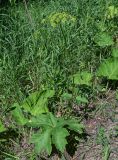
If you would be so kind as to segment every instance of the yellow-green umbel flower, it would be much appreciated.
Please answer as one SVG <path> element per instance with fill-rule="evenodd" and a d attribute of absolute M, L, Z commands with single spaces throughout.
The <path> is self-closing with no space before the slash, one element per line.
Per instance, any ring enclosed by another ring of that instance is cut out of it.
<path fill-rule="evenodd" d="M 74 22 L 76 22 L 76 18 L 73 16 L 72 16 L 69 14 L 65 12 L 57 12 L 59 13 L 54 13 L 50 14 L 47 18 L 47 20 L 43 20 L 42 23 L 45 23 L 46 21 L 50 23 L 51 26 L 55 28 L 56 27 L 60 24 L 64 24 L 68 22 L 76 23 Z"/>

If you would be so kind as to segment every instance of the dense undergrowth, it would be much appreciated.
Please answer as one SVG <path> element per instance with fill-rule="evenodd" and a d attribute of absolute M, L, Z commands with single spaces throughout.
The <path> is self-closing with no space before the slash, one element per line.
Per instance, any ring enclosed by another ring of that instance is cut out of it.
<path fill-rule="evenodd" d="M 88 135 L 87 135 L 85 122 L 93 118 L 97 111 L 104 114 L 104 106 L 102 109 L 97 103 L 102 101 L 107 95 L 109 91 L 115 93 L 113 100 L 118 99 L 117 87 L 118 77 L 118 0 L 63 0 L 53 1 L 55 0 L 40 1 L 36 0 L 26 2 L 25 0 L 16 3 L 12 1 L 2 5 L 1 0 L 0 15 L 0 159 L 23 159 L 30 160 L 42 158 L 43 159 L 52 158 L 46 154 L 57 153 L 63 159 L 69 159 L 70 156 L 66 156 L 67 152 L 71 155 L 73 155 L 69 152 L 77 150 L 77 144 L 82 141 L 87 141 Z M 110 147 L 103 128 L 99 128 L 98 141 L 103 147 L 103 160 L 109 159 L 110 151 Z M 114 136 L 118 136 L 117 127 L 115 124 L 116 131 Z M 116 101 L 111 104 L 116 109 Z M 72 144 L 70 151 L 67 147 Z M 47 151 L 43 155 L 42 151 Z"/>

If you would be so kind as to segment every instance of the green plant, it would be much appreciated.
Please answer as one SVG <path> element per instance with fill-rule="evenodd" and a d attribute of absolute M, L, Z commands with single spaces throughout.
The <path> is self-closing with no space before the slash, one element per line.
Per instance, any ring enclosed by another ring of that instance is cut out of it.
<path fill-rule="evenodd" d="M 73 87 L 69 89 L 72 89 L 71 92 L 72 93 L 64 92 L 61 96 L 60 102 L 62 107 L 61 109 L 63 114 L 63 110 L 64 112 L 64 113 L 68 114 L 64 116 L 71 117 L 73 113 L 74 111 L 75 113 L 74 107 L 73 109 L 73 105 L 74 103 L 77 107 L 77 109 L 80 109 L 81 107 L 81 111 L 83 111 L 81 115 L 82 117 L 84 113 L 84 115 L 86 115 L 88 111 L 88 107 L 87 107 L 89 103 L 89 96 L 88 94 L 87 96 L 87 91 L 85 91 L 86 93 L 85 93 L 82 91 L 81 90 L 78 86 L 78 89 L 77 87 Z"/>
<path fill-rule="evenodd" d="M 72 94 L 74 95 L 67 93 L 63 93 L 61 96 L 62 100 L 69 101 L 74 101 L 74 99 L 77 103 L 78 104 L 82 104 L 80 103 L 87 104 L 88 103 L 88 99 L 84 96 L 79 95 L 79 96 L 75 94 L 76 95 Z M 78 93 L 77 92 L 77 94 L 78 94 Z"/>
<path fill-rule="evenodd" d="M 116 90 L 116 98 L 118 101 L 118 90 Z"/>
<path fill-rule="evenodd" d="M 42 151 L 46 151 L 50 156 L 52 149 L 52 144 L 54 144 L 58 150 L 62 153 L 64 152 L 67 142 L 66 137 L 69 136 L 69 131 L 67 129 L 74 131 L 80 134 L 84 133 L 83 132 L 84 126 L 81 124 L 76 120 L 70 119 L 72 120 L 64 120 L 64 119 L 60 117 L 60 118 L 55 117 L 52 113 L 48 113 L 46 114 L 42 114 L 37 117 L 31 119 L 29 125 L 35 128 L 40 128 L 40 129 L 37 133 L 32 136 L 32 138 L 31 142 L 35 144 L 35 148 L 37 153 L 40 153 Z"/>
<path fill-rule="evenodd" d="M 108 58 L 101 63 L 99 68 L 97 72 L 97 75 L 100 76 L 106 77 L 111 80 L 118 80 L 118 60 L 117 58 L 118 54 L 118 50 L 117 45 L 114 47 L 112 47 L 112 58 Z M 101 33 L 100 37 L 98 37 L 98 41 L 96 41 L 97 44 L 102 47 L 113 46 L 114 42 L 113 43 L 113 38 L 106 33 Z"/>
<path fill-rule="evenodd" d="M 1 143 L 1 142 L 5 142 L 6 141 L 6 137 L 4 138 L 1 137 L 2 133 L 3 135 L 6 130 L 7 132 L 7 129 L 4 124 L 3 124 L 1 120 L 0 121 L 0 145 Z"/>
<path fill-rule="evenodd" d="M 19 124 L 23 125 L 26 124 L 27 121 L 22 112 L 22 109 L 24 109 L 24 112 L 30 113 L 31 115 L 36 116 L 42 114 L 40 113 L 44 113 L 48 112 L 48 99 L 54 96 L 54 92 L 55 94 L 54 90 L 50 90 L 48 89 L 41 92 L 38 92 L 38 91 L 31 94 L 20 104 L 16 103 L 12 106 L 16 108 L 12 111 L 12 114 Z"/>
<path fill-rule="evenodd" d="M 105 134 L 105 128 L 104 127 L 100 127 L 98 131 L 97 139 L 96 140 L 97 144 L 102 144 L 102 146 L 108 145 L 109 143 L 107 138 Z"/>
<path fill-rule="evenodd" d="M 113 5 L 112 5 L 108 7 L 107 10 L 106 15 L 105 16 L 109 19 L 113 18 L 118 16 L 118 7 L 117 7 Z"/>
<path fill-rule="evenodd" d="M 54 91 L 52 90 L 45 90 L 41 92 L 38 92 L 38 91 L 31 94 L 22 102 L 20 103 L 22 104 L 17 103 L 13 104 L 13 106 L 11 107 L 16 108 L 11 112 L 13 117 L 16 122 L 16 124 L 23 126 L 27 123 L 28 123 L 29 119 L 27 119 L 31 117 L 31 116 L 37 116 L 43 113 L 45 113 L 49 112 L 48 107 L 48 99 L 54 96 Z M 29 117 L 28 116 L 28 114 L 32 115 Z"/>
<path fill-rule="evenodd" d="M 91 82 L 93 77 L 92 73 L 91 73 L 87 71 L 82 71 L 84 72 L 80 72 L 75 74 L 71 76 L 71 79 L 75 85 L 84 85 L 91 86 L 92 83 Z"/>
<path fill-rule="evenodd" d="M 101 127 L 100 126 L 98 133 L 96 141 L 98 145 L 99 144 L 102 145 L 103 149 L 102 151 L 103 155 L 103 160 L 108 160 L 110 155 L 110 148 L 108 139 L 105 133 L 105 128 Z"/>
<path fill-rule="evenodd" d="M 6 129 L 1 120 L 0 121 L 0 133 L 6 131 Z"/>
<path fill-rule="evenodd" d="M 24 116 L 22 108 L 18 103 L 16 103 L 12 106 L 15 108 L 12 112 L 13 119 L 14 119 L 17 125 L 21 125 L 21 126 L 25 125 L 28 121 L 28 119 Z"/>
<path fill-rule="evenodd" d="M 118 126 L 116 126 L 115 129 L 116 133 L 115 134 L 118 138 Z"/>
<path fill-rule="evenodd" d="M 101 94 L 97 89 L 97 97 L 93 92 L 94 88 L 99 86 L 97 85 L 102 80 L 96 77 L 96 83 L 94 87 L 94 78 L 93 76 L 100 62 L 106 63 L 105 64 L 100 71 L 99 77 L 115 78 L 116 81 L 117 73 L 113 73 L 113 69 L 117 68 L 113 59 L 118 57 L 116 41 L 117 41 L 117 14 L 118 4 L 117 0 L 109 0 L 105 1 L 101 0 L 89 0 L 62 0 L 55 1 L 45 0 L 40 0 L 31 1 L 21 0 L 23 1 L 9 0 L 12 4 L 8 6 L 5 0 L 0 0 L 0 48 L 1 46 L 0 58 L 0 114 L 4 121 L 9 123 L 10 127 L 19 132 L 20 136 L 16 140 L 19 146 L 21 145 L 20 141 L 22 137 L 24 138 L 29 136 L 33 133 L 37 133 L 37 129 L 28 128 L 27 124 L 33 117 L 36 118 L 43 114 L 48 115 L 49 111 L 53 111 L 53 114 L 58 116 L 82 118 L 76 116 L 80 115 L 84 118 L 85 112 L 82 111 L 86 109 L 86 114 L 89 115 L 89 108 L 92 110 L 90 106 L 94 106 L 94 100 L 104 96 L 107 90 L 102 89 Z M 8 153 L 15 155 L 21 155 L 16 150 L 12 144 L 10 149 L 7 145 L 3 146 L 4 150 L 8 149 Z M 112 50 L 112 57 L 110 64 L 104 59 L 108 58 L 109 54 Z M 43 88 L 51 88 L 51 91 L 48 90 L 37 92 Z M 1 125 L 2 131 L 6 125 L 2 123 Z M 40 132 L 42 133 L 44 129 L 40 126 Z M 61 127 L 65 129 L 68 125 Z M 0 156 L 0 159 L 5 159 Z M 70 133 L 70 140 L 72 135 Z M 10 122 L 6 119 L 9 118 Z M 18 102 L 13 105 L 14 102 Z M 19 159 L 23 159 L 20 156 Z M 98 26 L 96 27 L 96 22 Z"/>
<path fill-rule="evenodd" d="M 88 102 L 89 102 L 87 98 L 83 96 L 77 96 L 76 99 L 77 104 L 82 104 L 80 103 L 84 104 L 88 104 Z"/>
<path fill-rule="evenodd" d="M 29 97 L 25 99 L 22 105 L 22 106 L 25 110 L 29 112 L 33 115 L 37 115 L 39 114 L 48 112 L 48 99 L 54 96 L 55 92 L 56 91 L 48 89 L 40 92 L 35 92 L 30 95 L 29 96 Z"/>
<path fill-rule="evenodd" d="M 72 100 L 73 98 L 72 94 L 65 92 L 61 95 L 62 100 Z"/>
<path fill-rule="evenodd" d="M 69 14 L 65 12 L 59 13 L 55 12 L 57 13 L 54 13 L 50 14 L 47 18 L 42 20 L 42 23 L 46 23 L 47 22 L 48 23 L 49 22 L 51 26 L 55 28 L 56 27 L 60 25 L 61 24 L 70 23 L 68 22 L 75 23 L 76 22 L 76 18 L 73 16 L 72 16 Z"/>
<path fill-rule="evenodd" d="M 103 156 L 103 160 L 109 160 L 110 154 L 111 153 L 110 148 L 109 146 L 105 146 L 103 150 L 104 155 Z"/>
<path fill-rule="evenodd" d="M 98 76 L 108 77 L 106 78 L 113 80 L 118 80 L 118 59 L 108 59 L 106 60 L 102 63 L 101 64 L 98 70 Z"/>
<path fill-rule="evenodd" d="M 101 33 L 97 33 L 97 35 L 95 37 L 95 42 L 99 45 L 97 46 L 103 47 L 110 46 L 114 44 L 113 39 L 109 34 L 110 33 L 104 32 L 99 32 Z"/>
<path fill-rule="evenodd" d="M 15 4 L 16 0 L 9 0 L 10 4 Z"/>
<path fill-rule="evenodd" d="M 16 123 L 16 125 L 25 126 L 29 126 L 38 129 L 37 132 L 32 135 L 32 139 L 31 142 L 35 144 L 35 149 L 37 153 L 39 153 L 43 151 L 45 151 L 49 154 L 51 154 L 52 150 L 52 144 L 54 144 L 59 151 L 63 153 L 65 149 L 65 147 L 67 143 L 66 137 L 69 136 L 69 131 L 66 129 L 72 130 L 81 134 L 83 133 L 84 126 L 78 121 L 77 120 L 69 119 L 65 120 L 65 119 L 61 117 L 59 118 L 55 117 L 52 113 L 48 111 L 48 105 L 47 107 L 48 98 L 50 98 L 55 95 L 53 90 L 46 90 L 48 91 L 38 92 L 32 93 L 29 97 L 25 99 L 23 103 L 20 105 L 17 103 L 12 106 L 16 108 L 12 111 L 13 120 L 14 119 Z M 68 97 L 67 93 L 66 96 Z M 31 113 L 30 114 L 30 115 L 27 114 Z"/>
<path fill-rule="evenodd" d="M 113 47 L 112 51 L 112 55 L 114 58 L 118 58 L 118 47 Z"/>

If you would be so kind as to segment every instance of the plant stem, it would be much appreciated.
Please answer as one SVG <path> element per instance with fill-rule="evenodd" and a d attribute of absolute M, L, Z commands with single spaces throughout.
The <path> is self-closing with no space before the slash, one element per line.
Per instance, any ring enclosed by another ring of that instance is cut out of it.
<path fill-rule="evenodd" d="M 19 158 L 8 153 L 1 151 L 0 152 L 1 152 L 6 155 L 15 159 L 19 160 Z"/>
<path fill-rule="evenodd" d="M 34 24 L 30 13 L 28 9 L 28 7 L 26 1 L 27 0 L 23 0 L 26 12 L 30 23 L 33 30 L 34 30 Z"/>

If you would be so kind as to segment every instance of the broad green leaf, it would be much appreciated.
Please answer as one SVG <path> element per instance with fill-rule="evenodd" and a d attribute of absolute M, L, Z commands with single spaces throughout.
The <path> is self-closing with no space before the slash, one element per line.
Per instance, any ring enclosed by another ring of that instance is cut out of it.
<path fill-rule="evenodd" d="M 35 117 L 31 118 L 27 124 L 27 125 L 35 128 L 44 127 L 52 127 L 52 125 L 49 115 L 45 114 L 41 114 Z"/>
<path fill-rule="evenodd" d="M 50 89 L 46 90 L 44 94 L 46 98 L 50 98 L 54 96 L 55 92 L 54 90 L 48 90 Z"/>
<path fill-rule="evenodd" d="M 51 129 L 47 129 L 41 133 L 40 132 L 33 135 L 31 139 L 31 143 L 34 143 L 35 145 L 35 149 L 36 153 L 40 153 L 44 151 L 45 151 L 50 155 L 52 150 L 51 141 L 51 132 L 52 130 Z"/>
<path fill-rule="evenodd" d="M 95 41 L 99 46 L 103 47 L 110 46 L 114 44 L 113 39 L 108 33 L 104 32 L 102 32 L 98 33 L 95 37 Z"/>
<path fill-rule="evenodd" d="M 16 104 L 15 102 L 14 107 L 17 107 L 12 111 L 12 115 L 15 120 L 16 121 L 18 125 L 25 125 L 28 121 L 24 116 L 23 111 L 22 113 L 21 107 L 17 102 Z"/>
<path fill-rule="evenodd" d="M 73 75 L 71 79 L 73 78 L 73 80 L 74 84 L 79 85 L 84 85 L 91 86 L 91 81 L 93 76 L 92 75 L 92 74 L 86 71 L 84 71 Z"/>
<path fill-rule="evenodd" d="M 67 93 L 63 93 L 61 96 L 63 100 L 71 100 L 72 98 L 72 94 Z"/>
<path fill-rule="evenodd" d="M 52 127 L 56 127 L 57 123 L 57 119 L 50 111 L 49 113 L 49 117 L 52 124 Z"/>
<path fill-rule="evenodd" d="M 64 152 L 67 142 L 66 138 L 69 134 L 66 128 L 67 128 L 74 131 L 79 133 L 83 133 L 84 126 L 81 124 L 76 120 L 71 120 L 73 119 L 67 120 L 63 120 L 65 119 L 61 117 L 59 118 L 55 117 L 52 113 L 48 112 L 50 113 L 42 114 L 38 115 L 38 116 L 31 119 L 29 123 L 29 125 L 37 128 L 41 127 L 41 132 L 37 132 L 39 133 L 33 135 L 32 138 L 31 142 L 35 144 L 35 149 L 37 153 L 39 153 L 43 151 L 45 151 L 49 154 L 51 153 L 52 147 L 52 143 L 54 144 L 59 151 Z M 67 127 L 65 128 L 63 127 Z"/>
<path fill-rule="evenodd" d="M 83 133 L 84 125 L 82 124 L 78 121 L 74 119 L 68 119 L 66 120 L 62 118 L 59 118 L 58 120 L 57 127 L 62 127 L 67 126 L 67 129 L 68 127 L 71 131 L 72 130 L 76 132 Z"/>
<path fill-rule="evenodd" d="M 73 120 L 67 120 L 66 124 L 67 124 L 69 129 L 79 133 L 81 133 L 79 134 L 83 133 L 84 125 L 77 121 L 77 120 L 71 119 Z"/>
<path fill-rule="evenodd" d="M 104 61 L 100 66 L 98 70 L 98 76 L 108 77 L 106 78 L 113 80 L 118 80 L 118 59 L 108 59 Z"/>
<path fill-rule="evenodd" d="M 59 151 L 63 153 L 65 149 L 67 142 L 66 137 L 69 136 L 69 131 L 68 133 L 67 129 L 61 127 L 57 127 L 53 129 L 52 136 L 52 141 L 53 143 Z"/>
<path fill-rule="evenodd" d="M 43 92 L 40 94 L 40 96 L 37 101 L 32 111 L 32 114 L 35 115 L 39 115 L 39 114 L 48 112 L 48 105 L 47 107 L 48 103 L 48 98 L 50 98 L 54 96 L 54 90 L 47 90 Z"/>
<path fill-rule="evenodd" d="M 85 97 L 81 96 L 77 96 L 76 98 L 76 102 L 79 104 L 83 103 L 86 104 L 88 103 L 88 99 Z"/>
<path fill-rule="evenodd" d="M 63 127 L 67 125 L 67 119 L 66 121 L 63 117 L 59 117 L 58 119 L 57 117 L 57 127 Z"/>
<path fill-rule="evenodd" d="M 48 114 L 41 114 L 37 116 L 32 118 L 33 119 L 30 119 L 29 123 L 26 124 L 33 127 L 44 127 L 42 128 L 51 127 L 55 127 L 57 123 L 56 117 L 53 117 L 55 116 L 51 113 L 46 113 Z"/>
<path fill-rule="evenodd" d="M 39 98 L 40 94 L 39 92 L 35 92 L 31 94 L 24 100 L 24 101 L 22 105 L 23 108 L 27 111 L 31 113 L 32 109 L 36 103 L 38 98 Z"/>
<path fill-rule="evenodd" d="M 112 52 L 112 56 L 116 58 L 118 58 L 118 48 L 116 47 L 117 48 L 113 48 Z"/>
<path fill-rule="evenodd" d="M 0 121 L 0 133 L 6 131 L 6 129 L 1 120 Z"/>
<path fill-rule="evenodd" d="M 22 106 L 25 110 L 29 112 L 33 115 L 35 116 L 43 113 L 47 113 L 48 111 L 48 99 L 54 96 L 54 90 L 46 90 L 42 92 L 35 92 L 28 96 L 30 97 L 26 98 L 26 99 L 22 105 Z"/>

